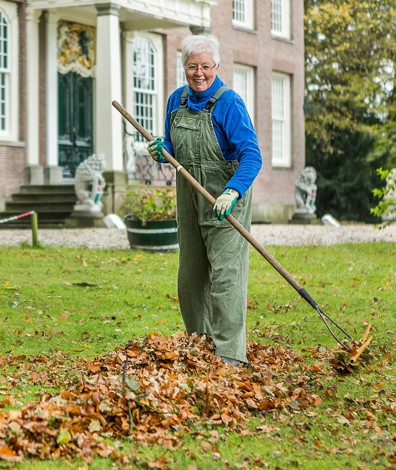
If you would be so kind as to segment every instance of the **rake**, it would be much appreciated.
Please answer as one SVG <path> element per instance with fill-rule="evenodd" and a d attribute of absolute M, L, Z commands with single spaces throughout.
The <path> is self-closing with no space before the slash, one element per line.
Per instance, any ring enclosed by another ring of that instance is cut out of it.
<path fill-rule="evenodd" d="M 368 337 L 371 326 L 369 325 L 361 340 L 357 342 L 338 324 L 327 314 L 309 294 L 283 266 L 273 257 L 271 253 L 267 250 L 230 214 L 225 217 L 227 220 L 266 260 L 297 292 L 312 308 L 316 310 L 327 329 L 330 334 L 348 355 L 348 365 L 355 366 L 364 351 L 373 339 Z M 171 165 L 214 207 L 215 199 L 181 164 L 164 149 L 162 149 L 162 154 Z M 129 123 L 148 141 L 154 140 L 154 137 L 133 118 L 124 107 L 114 100 L 112 104 Z M 343 335 L 343 341 L 337 336 Z M 350 344 L 347 343 L 349 339 Z"/>

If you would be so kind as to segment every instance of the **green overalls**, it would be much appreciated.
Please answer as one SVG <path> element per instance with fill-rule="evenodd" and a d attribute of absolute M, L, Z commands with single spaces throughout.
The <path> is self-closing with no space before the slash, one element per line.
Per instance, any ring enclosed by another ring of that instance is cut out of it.
<path fill-rule="evenodd" d="M 180 250 L 179 257 L 178 290 L 182 315 L 188 333 L 208 334 L 214 341 L 218 355 L 246 362 L 246 329 L 245 325 L 247 302 L 248 249 L 247 241 L 225 220 L 220 222 L 213 214 L 213 207 L 177 172 L 177 209 L 179 244 Z M 210 114 L 217 101 L 228 87 L 221 87 L 214 95 L 202 111 L 197 112 L 187 109 L 187 86 L 181 98 L 181 108 L 171 114 L 171 140 L 175 158 L 206 190 L 216 198 L 221 195 L 226 184 L 234 174 L 238 165 L 237 161 L 225 161 L 215 134 Z M 250 230 L 251 216 L 251 190 L 249 189 L 242 198 L 237 201 L 232 210 L 232 214 L 246 229 Z"/>

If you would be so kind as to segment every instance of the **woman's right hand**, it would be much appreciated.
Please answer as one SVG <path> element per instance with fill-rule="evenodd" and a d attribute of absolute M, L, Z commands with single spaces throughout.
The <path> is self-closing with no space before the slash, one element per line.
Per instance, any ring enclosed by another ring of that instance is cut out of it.
<path fill-rule="evenodd" d="M 157 139 L 150 141 L 147 146 L 147 149 L 150 155 L 154 160 L 158 162 L 159 161 L 163 158 L 161 150 L 162 150 L 164 143 L 163 139 L 161 138 L 157 138 Z"/>

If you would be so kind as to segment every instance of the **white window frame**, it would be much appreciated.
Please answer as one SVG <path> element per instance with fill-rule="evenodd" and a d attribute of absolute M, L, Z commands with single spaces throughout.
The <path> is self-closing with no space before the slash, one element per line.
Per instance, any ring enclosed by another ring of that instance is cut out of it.
<path fill-rule="evenodd" d="M 237 63 L 234 63 L 233 70 L 233 88 L 241 97 L 245 103 L 247 109 L 251 119 L 254 124 L 255 109 L 254 105 L 255 101 L 255 73 L 253 67 Z"/>
<path fill-rule="evenodd" d="M 255 29 L 254 28 L 254 0 L 232 0 L 232 13 L 233 17 L 232 21 L 233 27 L 251 30 Z"/>
<path fill-rule="evenodd" d="M 271 30 L 272 36 L 287 39 L 291 39 L 291 28 L 290 19 L 291 11 L 290 0 L 271 0 Z"/>
<path fill-rule="evenodd" d="M 187 81 L 185 75 L 185 71 L 182 60 L 182 53 L 181 51 L 177 51 L 176 62 L 176 78 L 177 88 L 187 84 Z"/>
<path fill-rule="evenodd" d="M 153 98 L 153 129 L 147 129 L 155 136 L 162 136 L 164 131 L 164 110 L 163 101 L 164 91 L 163 60 L 163 52 L 162 37 L 157 34 L 150 33 L 139 31 L 141 32 L 128 32 L 125 36 L 125 87 L 124 92 L 127 109 L 131 109 L 131 115 L 135 111 L 135 94 L 136 90 L 134 87 L 134 43 L 136 38 L 141 38 L 149 41 L 154 53 L 154 89 L 149 91 Z M 128 133 L 134 133 L 136 132 L 132 126 L 128 123 L 127 128 Z"/>
<path fill-rule="evenodd" d="M 278 167 L 291 168 L 291 76 L 283 73 L 273 72 L 272 77 L 271 98 L 272 134 L 271 157 L 273 167 Z"/>
<path fill-rule="evenodd" d="M 13 3 L 0 0 L 0 11 L 4 19 L 7 23 L 8 30 L 7 41 L 7 67 L 0 69 L 0 72 L 5 74 L 4 106 L 5 128 L 0 127 L 0 140 L 6 142 L 16 142 L 18 139 L 18 117 L 19 113 L 18 98 L 19 81 L 18 64 L 19 39 L 18 28 L 18 16 L 17 5 Z"/>

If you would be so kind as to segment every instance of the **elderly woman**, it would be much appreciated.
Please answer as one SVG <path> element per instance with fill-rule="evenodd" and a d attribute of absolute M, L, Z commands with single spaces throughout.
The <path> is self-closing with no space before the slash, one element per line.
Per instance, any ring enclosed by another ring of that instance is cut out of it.
<path fill-rule="evenodd" d="M 234 228 L 223 218 L 231 213 L 249 231 L 251 222 L 251 186 L 261 167 L 262 160 L 256 134 L 243 100 L 217 76 L 220 60 L 218 40 L 214 36 L 194 35 L 183 40 L 182 58 L 188 85 L 176 89 L 171 95 L 167 103 L 164 140 L 158 139 L 149 143 L 148 148 L 150 155 L 157 161 L 166 162 L 161 153 L 162 146 L 217 200 L 213 208 L 179 173 L 176 181 L 177 197 L 179 248 L 178 292 L 183 319 L 188 333 L 208 334 L 213 340 L 218 354 L 225 362 L 235 366 L 247 362 L 246 351 L 246 324 L 248 261 L 248 244 Z"/>

